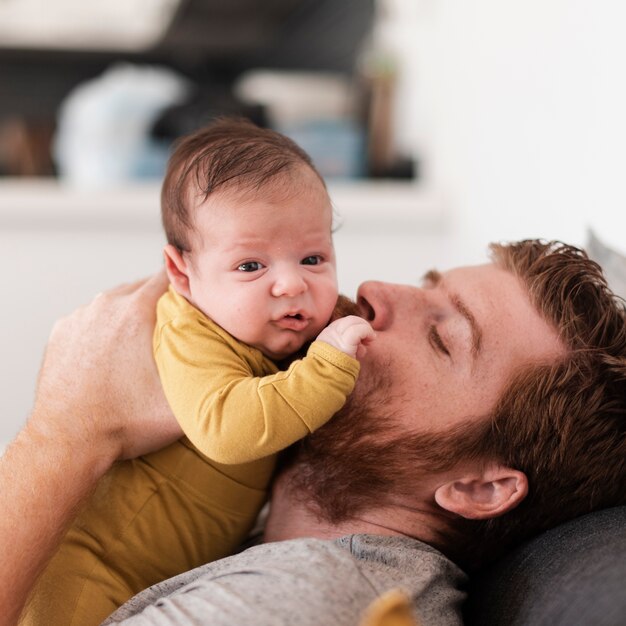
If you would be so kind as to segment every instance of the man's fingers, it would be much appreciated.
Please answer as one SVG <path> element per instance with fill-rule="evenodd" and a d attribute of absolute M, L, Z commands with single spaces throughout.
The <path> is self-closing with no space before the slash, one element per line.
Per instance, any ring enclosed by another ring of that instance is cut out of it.
<path fill-rule="evenodd" d="M 143 279 L 127 286 L 119 295 L 126 295 L 135 297 L 140 302 L 145 303 L 150 302 L 153 306 L 159 298 L 166 290 L 169 283 L 165 270 L 161 270 L 148 278 Z"/>
<path fill-rule="evenodd" d="M 169 282 L 165 271 L 163 268 L 151 276 L 140 279 L 131 283 L 125 283 L 99 293 L 94 298 L 90 304 L 95 304 L 104 299 L 103 304 L 124 296 L 131 296 L 135 295 L 142 299 L 155 302 L 166 290 Z"/>
<path fill-rule="evenodd" d="M 134 291 L 144 283 L 148 279 L 144 278 L 143 279 L 130 283 L 125 283 L 118 285 L 103 292 L 98 293 L 94 299 L 97 299 L 104 296 L 112 296 L 125 295 Z"/>
<path fill-rule="evenodd" d="M 46 348 L 43 365 L 39 377 L 36 406 L 70 406 L 89 417 L 87 428 L 97 436 L 103 435 L 114 447 L 109 449 L 125 458 L 156 449 L 180 437 L 181 431 L 169 408 L 161 387 L 152 354 L 152 338 L 157 300 L 167 287 L 168 281 L 165 271 L 160 271 L 152 276 L 108 290 L 89 304 L 78 309 L 55 324 Z M 65 421 L 60 417 L 57 426 L 65 431 L 83 424 L 78 413 L 73 420 Z"/>
<path fill-rule="evenodd" d="M 167 275 L 163 268 L 151 276 L 142 278 L 129 283 L 124 283 L 100 293 L 96 294 L 96 298 L 103 296 L 110 296 L 129 295 L 135 292 L 142 291 L 148 294 L 152 293 L 156 295 L 162 293 L 166 290 L 168 283 Z"/>
<path fill-rule="evenodd" d="M 165 269 L 161 269 L 150 277 L 142 281 L 138 286 L 138 290 L 140 290 L 147 295 L 156 298 L 166 291 L 169 281 Z"/>

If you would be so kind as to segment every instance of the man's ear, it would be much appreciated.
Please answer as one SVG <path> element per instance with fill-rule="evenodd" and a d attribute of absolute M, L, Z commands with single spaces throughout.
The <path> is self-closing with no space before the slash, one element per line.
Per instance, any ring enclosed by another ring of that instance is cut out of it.
<path fill-rule="evenodd" d="M 189 282 L 189 269 L 187 261 L 183 257 L 182 253 L 178 249 L 169 243 L 164 249 L 164 253 L 165 267 L 169 280 L 175 291 L 184 297 L 189 300 L 191 297 Z"/>
<path fill-rule="evenodd" d="M 439 486 L 435 492 L 435 500 L 440 507 L 468 519 L 489 519 L 503 514 L 516 507 L 526 496 L 528 492 L 528 483 L 526 475 L 522 472 L 498 465 L 492 465 L 480 472 L 453 479 Z"/>

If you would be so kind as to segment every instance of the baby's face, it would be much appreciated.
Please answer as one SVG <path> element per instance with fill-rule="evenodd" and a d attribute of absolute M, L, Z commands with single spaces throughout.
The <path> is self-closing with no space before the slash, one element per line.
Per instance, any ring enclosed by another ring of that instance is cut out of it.
<path fill-rule="evenodd" d="M 335 258 L 331 234 L 332 210 L 327 192 L 315 174 L 309 168 L 303 167 L 274 183 L 270 183 L 258 191 L 239 192 L 230 190 L 213 194 L 195 212 L 194 248 L 189 266 L 189 285 L 192 303 L 237 339 L 259 349 L 270 358 L 277 360 L 294 353 L 306 342 L 315 338 L 328 322 L 337 299 L 337 284 Z"/>

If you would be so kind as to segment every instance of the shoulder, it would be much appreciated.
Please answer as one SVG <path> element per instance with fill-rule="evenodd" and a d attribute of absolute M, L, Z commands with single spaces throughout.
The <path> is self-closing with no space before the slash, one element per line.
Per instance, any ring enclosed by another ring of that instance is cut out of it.
<path fill-rule="evenodd" d="M 214 332 L 220 329 L 218 325 L 177 292 L 171 286 L 161 297 L 157 303 L 157 328 L 176 327 L 197 327 L 205 329 L 208 332 Z"/>
<path fill-rule="evenodd" d="M 369 535 L 353 535 L 337 540 L 343 543 L 349 543 L 350 551 L 358 560 L 360 573 L 376 591 L 379 595 L 390 589 L 402 589 L 408 594 L 417 610 L 422 623 L 443 624 L 462 624 L 461 608 L 466 596 L 464 589 L 467 583 L 467 576 L 457 565 L 435 548 L 421 541 L 409 537 Z"/>
<path fill-rule="evenodd" d="M 227 626 L 231 624 L 263 626 L 292 623 L 295 615 L 299 626 L 316 626 L 323 623 L 338 626 L 358 624 L 367 607 L 383 592 L 396 587 L 399 581 L 406 582 L 404 589 L 411 595 L 419 615 L 425 619 L 435 615 L 434 624 L 454 626 L 460 625 L 458 607 L 450 596 L 442 595 L 440 586 L 425 584 L 422 575 L 416 573 L 420 568 L 420 555 L 437 553 L 424 544 L 409 539 L 354 535 L 334 541 L 304 539 L 264 544 L 249 549 L 239 554 L 204 566 L 144 592 L 134 600 L 135 607 L 147 610 L 146 617 L 167 612 L 183 611 L 187 615 L 200 615 L 204 623 Z M 433 603 L 439 607 L 437 614 L 432 611 Z M 403 578 L 396 573 L 407 568 Z M 426 600 L 439 594 L 439 599 Z"/>
<path fill-rule="evenodd" d="M 163 335 L 173 336 L 178 340 L 186 338 L 216 340 L 223 344 L 233 347 L 237 351 L 245 351 L 247 347 L 226 331 L 201 311 L 179 294 L 170 286 L 168 290 L 159 300 L 157 304 L 157 312 L 156 335 L 159 337 Z"/>

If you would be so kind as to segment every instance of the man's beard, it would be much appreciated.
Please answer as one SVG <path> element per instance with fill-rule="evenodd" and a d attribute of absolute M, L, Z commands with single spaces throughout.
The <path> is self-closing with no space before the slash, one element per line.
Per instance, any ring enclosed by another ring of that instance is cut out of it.
<path fill-rule="evenodd" d="M 389 406 L 402 407 L 407 405 L 397 396 L 392 399 L 391 394 L 397 392 L 383 363 L 375 372 L 370 371 L 359 379 L 359 387 L 342 408 L 330 421 L 291 449 L 286 461 L 289 472 L 289 488 L 293 494 L 321 519 L 335 524 L 356 518 L 365 511 L 391 504 L 399 498 L 414 498 L 424 477 L 451 469 L 462 459 L 478 459 L 489 446 L 491 431 L 489 421 L 484 419 L 472 419 L 440 432 L 409 432 L 399 416 L 390 411 Z"/>

